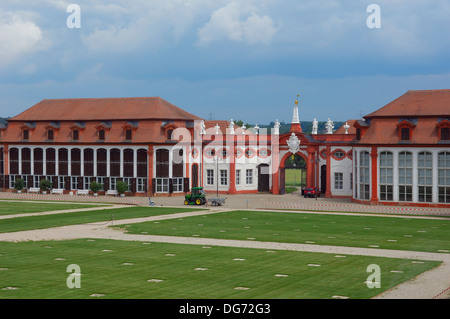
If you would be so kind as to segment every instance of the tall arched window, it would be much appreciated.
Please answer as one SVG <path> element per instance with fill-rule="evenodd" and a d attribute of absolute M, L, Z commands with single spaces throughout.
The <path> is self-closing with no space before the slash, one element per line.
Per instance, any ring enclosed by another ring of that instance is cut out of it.
<path fill-rule="evenodd" d="M 450 152 L 442 152 L 438 154 L 438 194 L 439 202 L 444 203 L 450 203 Z"/>
<path fill-rule="evenodd" d="M 413 172 L 412 153 L 404 151 L 399 153 L 398 165 L 399 181 L 399 201 L 412 201 L 412 191 L 413 185 L 412 176 Z"/>
<path fill-rule="evenodd" d="M 159 192 L 168 193 L 169 191 L 169 150 L 165 149 L 157 149 L 156 152 L 156 192 L 161 193 Z"/>
<path fill-rule="evenodd" d="M 360 186 L 360 199 L 364 199 L 368 200 L 370 197 L 370 157 L 369 152 L 365 151 L 361 151 L 363 152 L 360 152 L 360 176 L 359 174 L 360 180 L 359 179 Z"/>
<path fill-rule="evenodd" d="M 380 200 L 385 201 L 393 201 L 393 153 L 385 151 L 380 153 L 380 163 L 379 167 L 380 185 Z"/>
<path fill-rule="evenodd" d="M 418 155 L 418 191 L 419 199 L 418 197 L 419 202 L 432 202 L 432 189 L 433 181 L 432 172 L 433 168 L 432 161 L 432 153 L 428 152 L 420 152 Z"/>

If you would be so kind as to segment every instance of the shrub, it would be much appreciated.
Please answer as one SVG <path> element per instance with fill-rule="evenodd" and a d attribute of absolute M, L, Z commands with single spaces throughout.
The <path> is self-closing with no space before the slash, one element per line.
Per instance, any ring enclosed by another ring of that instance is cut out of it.
<path fill-rule="evenodd" d="M 15 188 L 17 190 L 22 190 L 24 188 L 25 184 L 25 183 L 24 179 L 21 178 L 17 178 L 15 181 L 14 189 Z"/>
<path fill-rule="evenodd" d="M 49 190 L 52 186 L 52 182 L 50 180 L 44 179 L 40 181 L 40 189 L 44 191 L 45 191 Z"/>
<path fill-rule="evenodd" d="M 117 190 L 119 194 L 121 194 L 126 193 L 124 192 L 128 190 L 128 184 L 126 182 L 122 181 L 118 181 L 116 187 Z"/>
<path fill-rule="evenodd" d="M 100 183 L 94 181 L 90 183 L 90 190 L 94 193 L 96 193 L 103 188 L 103 185 Z"/>

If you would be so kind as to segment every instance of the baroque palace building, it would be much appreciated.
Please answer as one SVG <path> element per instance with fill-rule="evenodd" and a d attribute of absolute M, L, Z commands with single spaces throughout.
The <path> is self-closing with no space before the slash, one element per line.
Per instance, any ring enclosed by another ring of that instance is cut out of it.
<path fill-rule="evenodd" d="M 334 131 L 332 121 L 328 120 L 326 133 L 319 133 L 313 123 L 313 133 L 303 133 L 299 119 L 297 101 L 294 106 L 290 133 L 280 135 L 278 122 L 268 131 L 257 126 L 253 128 L 237 127 L 233 121 L 206 121 L 181 109 L 158 97 L 138 98 L 62 99 L 44 100 L 9 120 L 7 125 L 0 127 L 0 146 L 2 150 L 0 160 L 0 184 L 4 191 L 12 191 L 16 179 L 24 178 L 27 189 L 39 187 L 40 179 L 52 180 L 52 186 L 67 193 L 79 190 L 89 190 L 91 181 L 103 183 L 103 191 L 115 190 L 118 181 L 123 180 L 129 184 L 128 194 L 139 196 L 169 196 L 186 194 L 192 187 L 201 186 L 209 193 L 236 194 L 265 192 L 285 194 L 285 170 L 287 158 L 300 155 L 306 163 L 306 187 L 318 187 L 325 196 L 349 198 L 357 202 L 373 204 L 407 204 L 434 206 L 450 206 L 450 90 L 430 90 L 425 91 L 410 91 L 383 107 L 357 120 L 350 120 L 341 128 Z"/>

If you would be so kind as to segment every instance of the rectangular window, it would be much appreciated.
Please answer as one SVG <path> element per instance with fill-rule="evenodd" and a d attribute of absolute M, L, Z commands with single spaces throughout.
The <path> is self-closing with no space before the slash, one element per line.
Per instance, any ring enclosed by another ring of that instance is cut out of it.
<path fill-rule="evenodd" d="M 214 185 L 214 170 L 210 169 L 207 169 L 207 185 Z"/>
<path fill-rule="evenodd" d="M 353 173 L 350 173 L 350 190 L 353 190 Z"/>
<path fill-rule="evenodd" d="M 380 200 L 385 201 L 393 201 L 393 153 L 389 152 L 380 152 L 380 166 L 379 170 L 380 180 Z"/>
<path fill-rule="evenodd" d="M 54 138 L 54 131 L 50 129 L 47 133 L 48 133 L 48 140 L 53 140 Z"/>
<path fill-rule="evenodd" d="M 241 175 L 241 170 L 236 170 L 236 185 L 240 185 Z"/>
<path fill-rule="evenodd" d="M 173 178 L 172 181 L 173 188 L 173 192 L 183 192 L 183 178 Z"/>
<path fill-rule="evenodd" d="M 228 183 L 227 174 L 227 170 L 220 170 L 220 184 L 223 185 L 227 185 Z"/>
<path fill-rule="evenodd" d="M 156 192 L 159 193 L 168 193 L 169 191 L 169 179 L 167 178 L 156 178 Z"/>
<path fill-rule="evenodd" d="M 78 188 L 78 180 L 76 176 L 71 176 L 71 189 L 73 190 L 77 190 Z"/>
<path fill-rule="evenodd" d="M 441 140 L 450 140 L 450 128 L 446 127 L 447 128 L 441 128 Z"/>
<path fill-rule="evenodd" d="M 251 169 L 247 169 L 246 172 L 246 184 L 248 185 L 253 184 L 253 170 Z"/>
<path fill-rule="evenodd" d="M 410 140 L 410 129 L 408 128 L 401 128 L 401 139 L 402 141 L 406 141 Z"/>
<path fill-rule="evenodd" d="M 109 189 L 112 190 L 117 190 L 116 186 L 117 184 L 117 178 L 115 177 L 110 177 Z"/>
<path fill-rule="evenodd" d="M 23 138 L 24 140 L 28 140 L 29 138 L 29 130 L 25 130 L 27 129 L 23 130 Z"/>
<path fill-rule="evenodd" d="M 360 140 L 361 138 L 361 129 L 357 128 L 356 131 L 356 140 Z"/>
<path fill-rule="evenodd" d="M 98 133 L 98 139 L 101 140 L 105 140 L 105 130 L 99 130 Z"/>
<path fill-rule="evenodd" d="M 90 187 L 91 177 L 83 177 L 83 180 L 84 190 L 90 190 Z"/>
<path fill-rule="evenodd" d="M 33 187 L 35 188 L 39 188 L 40 186 L 40 180 L 39 176 L 33 176 Z"/>
<path fill-rule="evenodd" d="M 72 135 L 72 137 L 74 141 L 78 141 L 79 139 L 79 130 L 73 130 Z"/>
<path fill-rule="evenodd" d="M 336 172 L 334 175 L 334 188 L 339 190 L 343 189 L 343 173 Z"/>
<path fill-rule="evenodd" d="M 145 192 L 147 179 L 143 178 L 137 178 L 137 187 L 136 191 L 139 193 L 141 193 Z M 131 183 L 129 183 L 129 189 L 130 191 L 130 187 Z"/>
<path fill-rule="evenodd" d="M 58 187 L 59 189 L 63 189 L 66 187 L 64 187 L 65 185 L 64 176 L 58 176 Z"/>
<path fill-rule="evenodd" d="M 127 140 L 131 140 L 132 138 L 132 130 L 128 129 L 125 131 L 126 139 Z"/>
<path fill-rule="evenodd" d="M 9 186 L 10 188 L 14 188 L 15 186 L 15 175 L 10 175 L 9 182 L 10 185 Z"/>

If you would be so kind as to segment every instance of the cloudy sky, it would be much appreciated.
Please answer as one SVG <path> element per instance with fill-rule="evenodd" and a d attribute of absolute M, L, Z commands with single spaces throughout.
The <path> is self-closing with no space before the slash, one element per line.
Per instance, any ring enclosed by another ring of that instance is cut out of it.
<path fill-rule="evenodd" d="M 450 88 L 450 1 L 444 0 L 153 0 L 0 0 L 0 116 L 14 116 L 43 99 L 60 98 L 158 96 L 204 119 L 241 119 L 245 122 L 265 124 L 275 120 L 290 122 L 295 98 L 300 93 L 300 120 L 310 121 L 315 117 L 319 120 L 331 119 L 337 121 L 360 118 L 410 90 Z M 374 21 L 367 7 L 375 3 L 380 9 L 380 28 L 369 28 L 366 20 Z M 72 23 L 80 21 L 80 28 L 68 28 L 67 20 L 75 11 L 66 12 L 69 4 L 77 4 L 80 10 L 80 20 L 69 19 Z"/>

